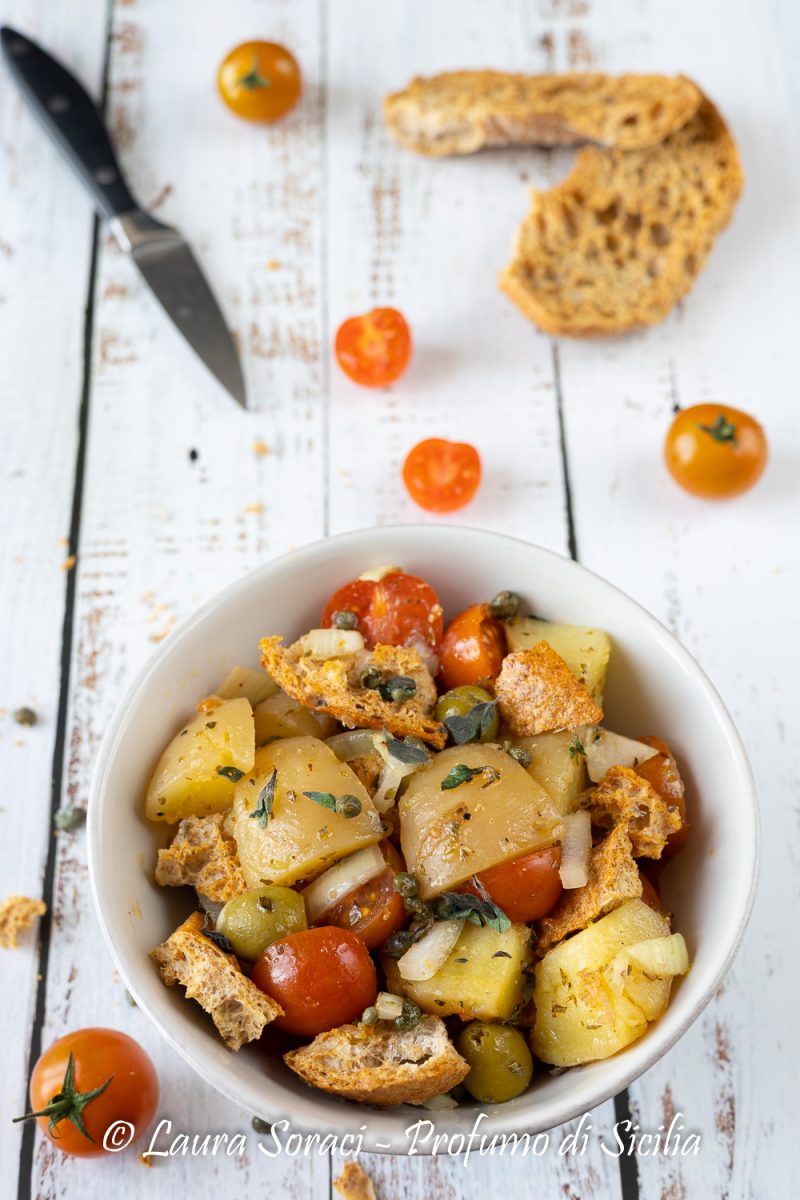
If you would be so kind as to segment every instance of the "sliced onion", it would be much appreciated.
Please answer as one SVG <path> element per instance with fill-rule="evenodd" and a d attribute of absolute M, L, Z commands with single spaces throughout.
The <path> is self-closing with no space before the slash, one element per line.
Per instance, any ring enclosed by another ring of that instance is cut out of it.
<path fill-rule="evenodd" d="M 588 873 L 590 854 L 592 846 L 590 814 L 585 810 L 563 816 L 562 855 L 559 870 L 562 885 L 566 890 L 585 886 L 588 881 Z"/>
<path fill-rule="evenodd" d="M 223 699 L 230 699 L 243 697 L 249 700 L 254 707 L 278 692 L 279 688 L 266 671 L 248 668 L 236 665 L 217 689 L 215 694 Z"/>
<path fill-rule="evenodd" d="M 431 929 L 399 959 L 397 964 L 401 978 L 410 981 L 424 981 L 433 977 L 445 963 L 458 940 L 464 925 L 464 920 L 436 921 Z"/>
<path fill-rule="evenodd" d="M 420 1106 L 430 1111 L 450 1111 L 458 1108 L 458 1102 L 450 1094 L 447 1093 L 435 1096 L 423 1102 Z"/>
<path fill-rule="evenodd" d="M 420 640 L 411 643 L 409 648 L 415 650 L 426 667 L 432 676 L 436 675 L 439 669 L 440 662 L 439 658 L 433 650 L 430 644 Z"/>
<path fill-rule="evenodd" d="M 659 751 L 648 745 L 601 728 L 597 728 L 587 732 L 586 736 L 582 739 L 590 781 L 599 782 L 611 767 L 618 766 L 632 768 L 656 755 Z"/>
<path fill-rule="evenodd" d="M 649 977 L 664 979 L 686 974 L 690 965 L 688 950 L 683 936 L 679 933 L 650 939 L 625 948 L 625 953 L 630 963 L 645 972 Z"/>
<path fill-rule="evenodd" d="M 395 565 L 385 565 L 383 566 L 367 570 L 360 575 L 359 579 L 365 581 L 380 582 L 386 575 L 394 573 L 402 573 L 402 568 Z"/>
<path fill-rule="evenodd" d="M 374 737 L 374 748 L 383 758 L 385 765 L 380 776 L 377 790 L 372 799 L 374 805 L 379 813 L 385 813 L 395 803 L 400 786 L 404 779 L 413 774 L 427 764 L 423 763 L 404 763 L 392 756 L 388 748 L 386 738 L 381 734 Z"/>
<path fill-rule="evenodd" d="M 299 639 L 295 646 L 302 654 L 325 660 L 337 657 L 354 655 L 364 649 L 364 638 L 358 630 L 341 630 L 334 628 L 312 630 Z"/>
<path fill-rule="evenodd" d="M 354 759 L 367 756 L 376 752 L 375 738 L 379 736 L 374 730 L 364 729 L 354 729 L 337 734 L 328 739 L 326 743 L 334 752 L 340 761 L 348 762 Z"/>
<path fill-rule="evenodd" d="M 386 863 L 382 853 L 377 845 L 372 845 L 356 852 L 330 868 L 307 887 L 302 893 L 309 922 L 313 923 L 343 896 L 365 883 L 386 868 Z"/>
<path fill-rule="evenodd" d="M 394 994 L 386 992 L 379 992 L 375 1004 L 378 1016 L 380 1020 L 392 1020 L 401 1015 L 403 1010 L 403 998 Z"/>

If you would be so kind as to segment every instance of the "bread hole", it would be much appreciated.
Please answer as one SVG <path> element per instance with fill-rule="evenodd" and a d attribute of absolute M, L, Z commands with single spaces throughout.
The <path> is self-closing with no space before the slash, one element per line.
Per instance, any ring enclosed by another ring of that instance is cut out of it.
<path fill-rule="evenodd" d="M 638 124 L 639 118 L 638 114 L 632 113 L 625 117 L 622 121 L 622 125 L 628 127 L 632 127 Z"/>
<path fill-rule="evenodd" d="M 697 270 L 697 259 L 695 254 L 687 254 L 684 259 L 684 268 L 687 273 L 694 275 Z"/>
<path fill-rule="evenodd" d="M 662 115 L 664 111 L 664 107 L 662 101 L 658 101 L 650 108 L 650 116 L 653 121 L 658 120 Z"/>
<path fill-rule="evenodd" d="M 578 229 L 573 212 L 568 206 L 562 204 L 561 209 L 563 222 L 568 235 L 573 238 L 577 237 Z"/>
<path fill-rule="evenodd" d="M 625 234 L 629 236 L 635 235 L 640 229 L 642 225 L 642 218 L 640 214 L 634 213 L 626 213 L 623 229 Z"/>
<path fill-rule="evenodd" d="M 595 218 L 598 224 L 605 225 L 610 225 L 617 219 L 619 212 L 618 203 L 614 201 L 604 209 L 595 212 Z"/>
<path fill-rule="evenodd" d="M 663 224 L 656 222 L 650 228 L 650 239 L 653 244 L 660 247 L 664 247 L 670 244 L 672 236 L 669 230 Z"/>
<path fill-rule="evenodd" d="M 619 239 L 613 234 L 607 234 L 605 238 L 605 242 L 607 249 L 613 253 L 615 251 L 619 248 Z"/>

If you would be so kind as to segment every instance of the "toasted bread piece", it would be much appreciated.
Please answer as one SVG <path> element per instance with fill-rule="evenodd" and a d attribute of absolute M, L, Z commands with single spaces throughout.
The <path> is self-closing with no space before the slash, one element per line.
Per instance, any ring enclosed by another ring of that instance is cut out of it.
<path fill-rule="evenodd" d="M 382 1106 L 406 1103 L 419 1104 L 449 1090 L 464 1079 L 470 1067 L 456 1051 L 440 1018 L 426 1014 L 413 1029 L 402 1031 L 383 1023 L 375 1026 L 347 1025 L 318 1035 L 310 1045 L 291 1051 L 284 1056 L 287 1065 L 311 1085 L 351 1100 Z"/>
<path fill-rule="evenodd" d="M 598 723 L 604 715 L 586 688 L 546 641 L 542 640 L 530 649 L 513 652 L 505 657 L 494 687 L 503 719 L 516 737 L 534 736 L 551 731 L 576 728 L 581 725 Z"/>
<path fill-rule="evenodd" d="M 729 222 L 744 182 L 736 146 L 717 109 L 706 99 L 684 127 L 656 146 L 634 151 L 583 148 L 569 177 L 550 191 L 532 193 L 532 209 L 518 232 L 513 260 L 500 277 L 500 287 L 526 316 L 548 334 L 582 337 L 620 333 L 657 323 L 689 292 L 719 233 Z"/>
<path fill-rule="evenodd" d="M 447 729 L 431 716 L 436 703 L 436 688 L 429 670 L 415 649 L 378 645 L 371 651 L 321 661 L 303 652 L 301 642 L 285 648 L 280 637 L 269 637 L 261 640 L 262 664 L 283 690 L 308 708 L 330 714 L 349 727 L 385 728 L 398 737 L 417 736 L 439 748 L 445 745 Z M 374 668 L 388 679 L 394 676 L 407 676 L 415 680 L 417 691 L 411 698 L 402 702 L 390 702 L 383 699 L 376 689 L 363 687 L 361 679 L 367 668 Z"/>
<path fill-rule="evenodd" d="M 416 77 L 406 89 L 384 97 L 384 119 L 389 133 L 401 146 L 421 154 L 438 157 L 469 154 L 487 147 L 518 145 L 554 146 L 591 141 L 628 150 L 656 144 L 686 124 L 702 101 L 699 89 L 688 78 L 630 74 L 614 77 L 598 73 L 529 76 L 488 70 L 441 73 L 430 78 Z"/>
<path fill-rule="evenodd" d="M 536 952 L 540 957 L 570 934 L 579 931 L 625 901 L 642 896 L 643 886 L 639 870 L 633 856 L 631 840 L 624 826 L 620 825 L 614 827 L 604 840 L 591 850 L 588 880 L 584 887 L 565 890 L 553 910 L 536 924 L 537 936 Z"/>
<path fill-rule="evenodd" d="M 260 1037 L 265 1026 L 283 1013 L 282 1007 L 265 994 L 243 974 L 234 955 L 226 953 L 202 932 L 204 922 L 202 914 L 195 912 L 150 954 L 158 964 L 162 980 L 169 987 L 179 982 L 186 990 L 186 996 L 197 1001 L 212 1018 L 225 1044 L 232 1050 L 237 1050 L 244 1044 Z"/>
<path fill-rule="evenodd" d="M 224 828 L 225 813 L 217 813 L 202 817 L 191 817 L 182 819 L 170 847 L 159 850 L 154 881 L 161 886 L 193 886 L 203 897 L 223 903 L 248 889 L 234 839 Z"/>
<path fill-rule="evenodd" d="M 345 1200 L 376 1200 L 376 1195 L 373 1183 L 370 1177 L 357 1161 L 349 1160 L 344 1165 L 341 1174 L 334 1182 L 334 1187 Z"/>
<path fill-rule="evenodd" d="M 20 933 L 33 925 L 37 919 L 47 911 L 47 906 L 40 900 L 35 900 L 28 897 L 15 895 L 9 897 L 0 904 L 0 948 L 9 949 L 18 949 L 18 937 Z"/>
<path fill-rule="evenodd" d="M 668 804 L 647 781 L 631 768 L 616 766 L 610 769 L 597 786 L 588 793 L 586 804 L 590 811 L 593 822 L 603 827 L 622 826 L 628 832 L 635 857 L 660 858 L 669 836 L 681 828 L 682 822 L 679 807 L 675 804 Z"/>

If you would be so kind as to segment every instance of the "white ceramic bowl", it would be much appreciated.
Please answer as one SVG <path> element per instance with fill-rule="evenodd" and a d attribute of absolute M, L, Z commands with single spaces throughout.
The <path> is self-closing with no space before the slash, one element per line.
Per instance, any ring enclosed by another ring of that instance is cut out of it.
<path fill-rule="evenodd" d="M 657 1061 L 697 1018 L 727 972 L 742 937 L 754 895 L 758 856 L 758 819 L 754 782 L 740 739 L 716 691 L 687 652 L 654 618 L 616 588 L 574 563 L 545 550 L 502 535 L 450 526 L 405 526 L 352 533 L 317 543 L 272 561 L 224 590 L 168 639 L 130 686 L 110 725 L 97 762 L 89 809 L 89 840 L 92 889 L 100 924 L 122 977 L 138 1004 L 192 1069 L 232 1100 L 271 1122 L 287 1117 L 295 1130 L 353 1133 L 366 1124 L 365 1148 L 405 1152 L 407 1127 L 421 1117 L 434 1117 L 439 1133 L 471 1129 L 477 1109 L 469 1107 L 437 1114 L 410 1108 L 376 1111 L 332 1098 L 308 1087 L 260 1046 L 229 1053 L 198 1006 L 186 1000 L 180 988 L 165 989 L 148 954 L 190 912 L 191 900 L 185 889 L 159 889 L 151 882 L 158 830 L 142 818 L 142 797 L 148 775 L 163 746 L 203 696 L 237 663 L 256 665 L 258 638 L 276 632 L 292 637 L 317 624 L 322 605 L 334 588 L 369 568 L 392 562 L 431 581 L 449 615 L 506 587 L 519 592 L 527 608 L 549 618 L 604 627 L 614 640 L 605 702 L 607 726 L 631 736 L 652 730 L 668 740 L 684 770 L 690 799 L 691 839 L 664 875 L 664 897 L 688 943 L 694 968 L 676 987 L 667 1013 L 637 1042 L 615 1057 L 552 1077 L 543 1071 L 527 1093 L 506 1105 L 487 1106 L 482 1132 L 535 1132 L 557 1126 L 613 1096 Z"/>

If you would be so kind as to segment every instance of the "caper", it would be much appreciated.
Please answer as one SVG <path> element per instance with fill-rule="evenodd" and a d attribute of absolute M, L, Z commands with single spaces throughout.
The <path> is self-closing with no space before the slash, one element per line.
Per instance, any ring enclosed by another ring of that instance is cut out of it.
<path fill-rule="evenodd" d="M 408 872 L 399 872 L 394 876 L 393 883 L 394 890 L 406 899 L 416 897 L 419 890 L 419 882 L 416 876 Z"/>
<path fill-rule="evenodd" d="M 404 999 L 403 1004 L 402 1013 L 394 1019 L 394 1025 L 399 1030 L 406 1030 L 414 1028 L 420 1022 L 422 1014 L 418 1005 L 408 999 Z"/>
<path fill-rule="evenodd" d="M 491 615 L 495 620 L 502 621 L 509 620 L 517 615 L 519 608 L 520 600 L 517 594 L 509 590 L 505 590 L 498 593 L 489 604 Z"/>
<path fill-rule="evenodd" d="M 362 805 L 360 800 L 355 796 L 351 794 L 344 794 L 337 798 L 335 810 L 338 815 L 347 818 L 353 818 L 358 816 L 362 810 Z"/>
<path fill-rule="evenodd" d="M 29 707 L 24 706 L 14 711 L 13 716 L 13 720 L 18 724 L 22 726 L 32 726 L 36 724 L 37 720 L 37 714 Z"/>
<path fill-rule="evenodd" d="M 401 703 L 406 701 L 415 695 L 417 690 L 416 683 L 410 676 L 394 676 L 384 683 L 380 684 L 377 689 L 382 698 L 388 702 Z"/>
<path fill-rule="evenodd" d="M 499 729 L 499 716 L 493 698 L 488 691 L 475 685 L 463 685 L 450 690 L 440 697 L 436 705 L 435 714 L 437 720 L 448 725 L 455 744 L 463 744 L 470 741 L 490 742 L 496 740 Z"/>
<path fill-rule="evenodd" d="M 361 686 L 367 689 L 377 690 L 384 680 L 382 674 L 376 667 L 368 667 L 361 676 Z"/>
<path fill-rule="evenodd" d="M 413 916 L 419 921 L 425 923 L 430 923 L 433 919 L 433 909 L 431 905 L 414 896 L 409 897 L 404 897 L 404 905 L 408 913 Z"/>
<path fill-rule="evenodd" d="M 533 1059 L 523 1034 L 512 1026 L 496 1022 L 472 1021 L 459 1034 L 456 1044 L 457 1049 L 470 1066 L 470 1071 L 463 1083 L 470 1094 L 481 1103 L 500 1103 L 513 1099 L 527 1089 L 533 1074 Z"/>
<path fill-rule="evenodd" d="M 414 936 L 409 930 L 401 930 L 391 935 L 384 943 L 382 949 L 383 953 L 389 958 L 394 959 L 398 959 L 402 957 L 414 942 Z"/>
<path fill-rule="evenodd" d="M 375 1006 L 371 1006 L 364 1009 L 361 1019 L 361 1023 L 368 1025 L 373 1025 L 377 1024 L 379 1020 L 379 1016 L 377 1008 Z"/>
<path fill-rule="evenodd" d="M 334 612 L 332 622 L 337 629 L 344 630 L 355 630 L 358 625 L 358 617 L 355 612 L 348 610 L 342 610 Z"/>
<path fill-rule="evenodd" d="M 307 929 L 307 923 L 304 902 L 301 896 L 291 888 L 277 885 L 265 885 L 247 891 L 229 900 L 220 911 L 216 924 L 216 930 L 228 940 L 237 956 L 249 960 L 256 960 L 267 946 L 285 935 Z"/>
<path fill-rule="evenodd" d="M 74 830 L 86 822 L 86 810 L 79 806 L 68 806 L 58 810 L 54 819 L 54 823 L 59 830 L 66 831 Z"/>

